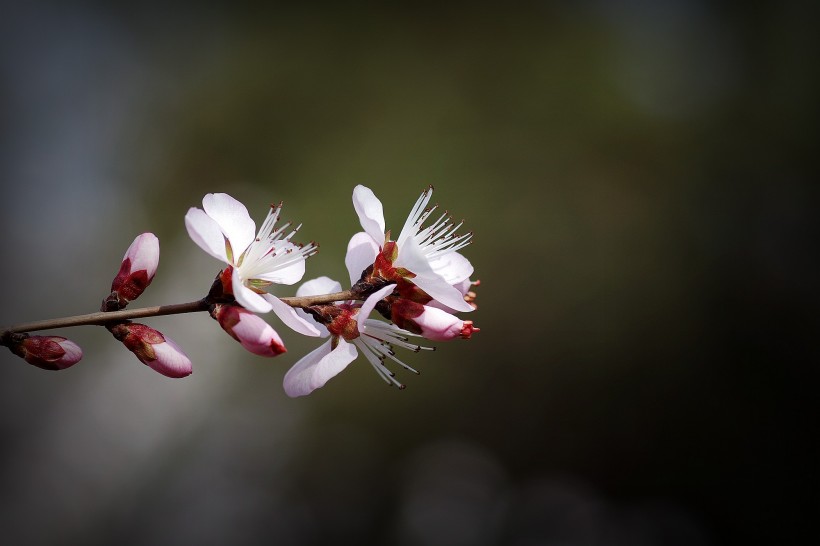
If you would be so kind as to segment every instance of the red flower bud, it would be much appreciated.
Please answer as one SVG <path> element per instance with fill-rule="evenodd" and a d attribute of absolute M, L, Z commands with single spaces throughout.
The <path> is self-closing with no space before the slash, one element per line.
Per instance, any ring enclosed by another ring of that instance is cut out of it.
<path fill-rule="evenodd" d="M 120 341 L 132 352 L 136 355 L 139 360 L 159 373 L 168 377 L 179 378 L 192 374 L 192 363 L 177 344 L 158 331 L 145 325 L 137 323 L 125 322 L 108 327 L 116 339 Z"/>
<path fill-rule="evenodd" d="M 211 313 L 212 317 L 218 321 L 221 327 L 247 350 L 260 356 L 273 357 L 286 352 L 286 348 L 276 331 L 264 320 L 254 313 L 238 305 L 226 305 L 218 304 L 213 306 Z"/>
<path fill-rule="evenodd" d="M 79 346 L 64 337 L 58 336 L 31 336 L 25 335 L 24 339 L 12 343 L 8 346 L 14 353 L 33 365 L 46 370 L 60 370 L 68 368 L 78 362 L 82 357 L 82 351 Z"/>

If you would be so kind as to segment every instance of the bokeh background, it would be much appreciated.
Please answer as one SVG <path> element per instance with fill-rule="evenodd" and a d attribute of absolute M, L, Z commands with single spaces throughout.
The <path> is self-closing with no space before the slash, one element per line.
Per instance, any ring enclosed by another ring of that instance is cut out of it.
<path fill-rule="evenodd" d="M 270 202 L 285 201 L 285 217 L 304 223 L 300 240 L 319 240 L 322 251 L 308 262 L 307 278 L 326 275 L 343 280 L 345 242 L 359 227 L 349 198 L 355 184 L 369 185 L 384 202 L 388 225 L 398 230 L 421 189 L 433 183 L 436 200 L 475 230 L 475 243 L 465 251 L 482 282 L 475 319 L 481 334 L 407 359 L 422 375 L 398 374 L 407 390 L 388 389 L 362 359 L 308 398 L 289 399 L 280 388 L 285 371 L 317 343 L 277 326 L 290 352 L 272 361 L 247 354 L 204 314 L 147 320 L 186 348 L 196 367 L 189 379 L 171 381 L 142 365 L 98 327 L 61 331 L 85 347 L 84 361 L 60 374 L 34 369 L 4 350 L 0 353 L 0 539 L 4 544 L 203 544 L 594 545 L 807 544 L 817 537 L 818 497 L 816 392 L 818 311 L 815 165 L 818 95 L 816 5 L 793 2 L 724 4 L 681 0 L 612 2 L 590 0 L 576 3 L 347 5 L 255 8 L 142 3 L 116 8 L 106 2 L 4 3 L 0 23 L 1 325 L 96 311 L 125 250 L 137 233 L 152 231 L 161 238 L 162 258 L 157 278 L 137 304 L 154 305 L 199 299 L 220 267 L 187 239 L 182 217 L 207 192 L 226 191 L 244 202 L 259 222 Z"/>

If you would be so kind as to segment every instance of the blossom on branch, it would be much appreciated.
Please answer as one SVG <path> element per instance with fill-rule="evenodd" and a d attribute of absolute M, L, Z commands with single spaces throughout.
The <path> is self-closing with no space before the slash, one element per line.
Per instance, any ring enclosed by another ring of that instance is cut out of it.
<path fill-rule="evenodd" d="M 349 244 L 346 262 L 353 282 L 378 280 L 396 282 L 399 290 L 406 298 L 425 304 L 434 301 L 454 311 L 471 311 L 475 308 L 466 301 L 461 288 L 473 272 L 473 268 L 469 261 L 457 251 L 471 243 L 472 233 L 457 234 L 463 223 L 455 224 L 446 211 L 427 226 L 424 225 L 439 206 L 426 208 L 432 195 L 432 185 L 423 192 L 412 209 L 397 239 L 390 240 L 390 231 L 385 232 L 385 224 L 382 204 L 369 188 L 359 185 L 353 191 L 353 203 L 364 231 L 354 235 Z"/>
<path fill-rule="evenodd" d="M 330 337 L 328 341 L 298 361 L 286 374 L 283 381 L 284 390 L 291 397 L 304 396 L 323 386 L 330 379 L 339 373 L 358 357 L 360 349 L 373 365 L 372 351 L 369 347 L 369 338 L 364 338 L 361 334 L 358 319 L 361 312 L 368 314 L 383 296 L 392 292 L 395 286 L 391 284 L 378 291 L 363 303 L 355 301 L 340 302 L 330 305 L 322 305 L 312 306 L 309 310 L 315 318 L 322 332 L 322 337 Z M 339 292 L 342 285 L 326 276 L 306 282 L 297 292 L 297 296 L 303 296 Z M 380 376 L 392 378 L 393 374 L 377 359 L 378 363 L 376 369 Z M 417 372 L 397 359 L 393 354 L 392 358 L 411 371 Z M 404 388 L 399 382 L 393 379 L 395 385 Z M 419 346 L 412 346 L 413 350 L 421 350 Z"/>
<path fill-rule="evenodd" d="M 391 283 L 373 292 L 364 302 L 356 301 L 337 302 L 333 304 L 310 306 L 308 310 L 323 332 L 321 337 L 331 337 L 328 341 L 298 361 L 285 375 L 283 385 L 287 394 L 292 397 L 307 395 L 316 389 L 325 386 L 326 382 L 346 368 L 361 352 L 379 376 L 389 384 L 403 389 L 404 385 L 397 380 L 394 373 L 384 365 L 389 360 L 414 373 L 419 373 L 397 357 L 394 348 L 399 347 L 415 352 L 435 349 L 410 342 L 410 337 L 424 337 L 432 340 L 445 341 L 457 338 L 469 339 L 474 331 L 479 331 L 471 321 L 463 321 L 440 309 L 428 307 L 392 296 L 397 286 Z M 339 283 L 325 276 L 304 283 L 297 292 L 297 297 L 338 292 L 342 289 Z M 393 312 L 406 328 L 369 317 L 374 310 L 389 314 Z"/>
<path fill-rule="evenodd" d="M 192 240 L 206 252 L 230 266 L 224 273 L 230 276 L 230 283 L 223 283 L 227 294 L 232 295 L 240 305 L 254 312 L 263 313 L 283 308 L 275 304 L 280 300 L 264 291 L 272 284 L 293 285 L 301 279 L 305 271 L 305 259 L 315 253 L 318 247 L 313 242 L 303 246 L 290 242 L 300 226 L 290 229 L 290 222 L 276 229 L 282 204 L 273 205 L 258 232 L 244 205 L 225 193 L 206 194 L 203 200 L 203 209 L 191 208 L 185 216 L 186 228 Z"/>

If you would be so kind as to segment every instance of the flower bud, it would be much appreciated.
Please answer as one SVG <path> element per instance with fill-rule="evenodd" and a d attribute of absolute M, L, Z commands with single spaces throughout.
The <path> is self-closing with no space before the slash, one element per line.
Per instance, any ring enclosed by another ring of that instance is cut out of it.
<path fill-rule="evenodd" d="M 82 358 L 82 349 L 73 342 L 61 336 L 30 336 L 26 335 L 23 339 L 10 344 L 10 349 L 29 363 L 40 368 L 48 370 L 61 370 L 72 366 Z"/>
<path fill-rule="evenodd" d="M 177 344 L 158 331 L 145 325 L 137 323 L 125 322 L 108 327 L 114 337 L 123 343 L 139 360 L 159 373 L 168 377 L 179 378 L 192 374 L 192 363 Z"/>
<path fill-rule="evenodd" d="M 257 315 L 238 305 L 218 304 L 212 307 L 211 316 L 219 322 L 220 326 L 250 352 L 260 356 L 273 357 L 286 352 L 286 348 L 278 334 L 267 322 Z"/>
<path fill-rule="evenodd" d="M 474 331 L 481 331 L 474 327 L 472 321 L 464 321 L 444 310 L 410 301 L 399 297 L 391 302 L 391 320 L 399 327 L 434 341 L 447 341 L 458 337 L 469 339 Z"/>
<path fill-rule="evenodd" d="M 122 309 L 131 301 L 139 297 L 152 281 L 158 266 L 160 252 L 158 238 L 153 233 L 143 233 L 136 238 L 127 250 L 118 273 L 112 282 L 111 293 L 103 302 L 102 311 L 110 311 Z"/>

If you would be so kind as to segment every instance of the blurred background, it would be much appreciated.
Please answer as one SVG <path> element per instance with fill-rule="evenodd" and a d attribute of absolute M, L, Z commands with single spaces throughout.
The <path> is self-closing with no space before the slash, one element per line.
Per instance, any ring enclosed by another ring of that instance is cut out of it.
<path fill-rule="evenodd" d="M 133 307 L 192 301 L 204 295 L 221 265 L 200 251 L 184 232 L 183 215 L 208 192 L 228 191 L 260 222 L 271 202 L 285 201 L 284 217 L 305 223 L 299 239 L 322 244 L 304 279 L 327 275 L 343 281 L 346 240 L 360 228 L 349 198 L 356 183 L 370 186 L 384 203 L 388 227 L 399 230 L 419 193 L 433 183 L 436 200 L 476 233 L 466 252 L 481 282 L 474 320 L 482 333 L 406 359 L 421 375 L 396 372 L 407 390 L 388 389 L 362 359 L 308 398 L 288 399 L 280 386 L 285 371 L 315 345 L 270 318 L 290 350 L 273 361 L 247 354 L 204 313 L 146 320 L 183 346 L 195 364 L 192 377 L 170 380 L 144 366 L 99 327 L 59 330 L 85 348 L 84 361 L 61 373 L 41 371 L 0 350 L 0 535 L 4 544 L 170 544 L 627 545 L 806 544 L 817 538 L 818 497 L 816 396 L 818 308 L 815 165 L 818 93 L 816 6 L 795 2 L 720 4 L 702 1 L 574 2 L 525 2 L 517 5 L 283 6 L 250 9 L 142 3 L 116 8 L 105 2 L 4 3 L 0 25 L 1 325 L 96 311 L 133 237 L 150 230 L 161 239 L 162 260 L 155 282 Z M 292 295 L 296 287 L 277 287 L 277 295 Z"/>

